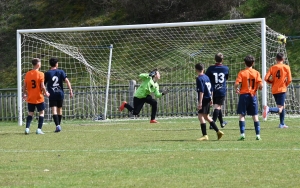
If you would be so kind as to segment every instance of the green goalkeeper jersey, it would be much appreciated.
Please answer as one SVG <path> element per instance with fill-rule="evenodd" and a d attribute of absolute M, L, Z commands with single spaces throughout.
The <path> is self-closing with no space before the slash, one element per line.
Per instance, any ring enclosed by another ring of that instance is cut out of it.
<path fill-rule="evenodd" d="M 143 73 L 138 76 L 143 80 L 141 81 L 143 81 L 137 90 L 134 96 L 138 98 L 146 98 L 146 96 L 152 94 L 150 93 L 154 93 L 157 98 L 160 98 L 162 95 L 163 94 L 159 92 L 159 87 L 158 83 L 154 82 L 152 78 L 152 77 L 148 76 L 150 75 L 146 73 Z"/>

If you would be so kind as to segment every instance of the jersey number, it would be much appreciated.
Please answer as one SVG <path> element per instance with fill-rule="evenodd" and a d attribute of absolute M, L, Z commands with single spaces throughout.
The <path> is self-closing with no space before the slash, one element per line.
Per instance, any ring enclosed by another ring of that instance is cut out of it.
<path fill-rule="evenodd" d="M 213 73 L 213 74 L 215 77 L 215 83 L 223 83 L 225 80 L 225 75 L 226 74 L 222 73 L 217 74 L 219 73 Z"/>
<path fill-rule="evenodd" d="M 205 83 L 208 90 L 211 95 L 211 83 L 209 82 L 207 82 Z"/>
<path fill-rule="evenodd" d="M 251 88 L 254 89 L 255 87 L 255 79 L 248 79 L 248 85 L 249 87 L 252 81 L 252 83 Z"/>
<path fill-rule="evenodd" d="M 53 76 L 52 79 L 53 83 L 54 81 L 53 85 L 54 87 L 59 86 L 58 81 L 58 77 L 57 76 Z"/>
<path fill-rule="evenodd" d="M 32 86 L 32 88 L 36 88 L 36 81 L 35 80 L 31 80 Z"/>
<path fill-rule="evenodd" d="M 280 70 L 279 69 L 276 73 L 276 76 L 279 80 L 281 76 L 280 74 Z"/>

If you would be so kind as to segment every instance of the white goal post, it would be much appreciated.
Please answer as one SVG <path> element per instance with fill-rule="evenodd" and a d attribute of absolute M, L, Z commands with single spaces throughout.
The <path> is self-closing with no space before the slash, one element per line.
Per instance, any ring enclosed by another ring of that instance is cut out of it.
<path fill-rule="evenodd" d="M 79 118 L 101 116 L 101 119 L 108 119 L 108 110 L 117 117 L 125 117 L 116 112 L 120 102 L 128 97 L 116 90 L 112 90 L 111 86 L 120 87 L 133 79 L 138 80 L 138 74 L 150 71 L 154 66 L 163 69 L 161 84 L 170 85 L 174 88 L 186 81 L 180 81 L 179 76 L 185 79 L 190 83 L 194 81 L 190 75 L 194 73 L 194 64 L 198 61 L 205 61 L 206 65 L 212 64 L 215 53 L 220 52 L 224 53 L 225 58 L 240 54 L 229 61 L 224 63 L 229 64 L 243 57 L 255 51 L 259 54 L 260 69 L 263 78 L 265 74 L 269 63 L 273 59 L 267 59 L 267 28 L 265 18 L 256 18 L 254 19 L 245 19 L 210 21 L 150 24 L 134 25 L 106 26 L 38 29 L 17 30 L 17 63 L 18 95 L 18 124 L 22 125 L 25 113 L 24 102 L 22 98 L 22 84 L 25 74 L 31 67 L 29 60 L 36 57 L 44 58 L 41 66 L 48 66 L 48 59 L 52 56 L 57 56 L 63 62 L 61 67 L 66 70 L 67 76 L 71 75 L 71 84 L 75 80 L 78 85 L 79 94 L 85 89 L 89 100 L 74 98 L 74 103 L 82 104 L 84 109 L 93 109 L 86 116 L 84 111 L 74 114 L 70 113 L 70 116 Z M 268 39 L 274 48 L 278 49 L 276 41 L 277 33 L 270 29 Z M 268 92 L 269 87 L 264 87 L 261 93 L 261 106 L 267 104 Z M 161 99 L 164 106 L 169 104 L 168 108 L 176 103 L 169 98 Z M 186 101 L 192 94 L 186 94 L 186 98 L 175 99 Z M 244 66 L 239 63 L 238 67 L 232 67 L 236 71 Z M 189 110 L 193 108 L 188 100 L 186 105 Z M 178 90 L 174 89 L 171 95 L 175 97 Z M 270 49 L 270 56 L 274 55 L 274 50 Z M 72 106 L 65 109 L 70 111 L 74 110 Z M 255 44 L 250 48 L 252 39 Z M 88 82 L 90 88 L 85 87 Z M 247 39 L 248 35 L 254 38 Z M 233 80 L 236 75 L 230 76 Z M 182 62 L 179 67 L 178 61 Z M 105 95 L 98 90 L 104 91 Z M 134 60 L 132 56 L 137 56 Z M 144 67 L 139 66 L 144 63 Z M 48 70 L 44 68 L 42 72 Z"/>

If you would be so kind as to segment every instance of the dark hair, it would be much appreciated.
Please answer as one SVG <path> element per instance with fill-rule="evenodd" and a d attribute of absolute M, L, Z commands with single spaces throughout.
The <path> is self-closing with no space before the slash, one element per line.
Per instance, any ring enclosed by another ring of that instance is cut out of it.
<path fill-rule="evenodd" d="M 255 60 L 255 58 L 251 55 L 247 55 L 244 59 L 244 61 L 247 66 L 248 67 L 254 66 L 253 65 L 253 64 Z"/>
<path fill-rule="evenodd" d="M 58 58 L 54 57 L 52 57 L 49 61 L 49 63 L 51 67 L 55 67 L 58 62 Z"/>
<path fill-rule="evenodd" d="M 195 65 L 195 69 L 199 71 L 203 71 L 204 69 L 204 65 L 202 63 L 198 63 Z"/>
<path fill-rule="evenodd" d="M 32 59 L 32 64 L 33 66 L 37 65 L 40 61 L 40 59 L 39 58 L 36 58 Z"/>
<path fill-rule="evenodd" d="M 217 63 L 221 63 L 222 62 L 224 57 L 222 53 L 217 53 L 215 56 L 215 60 Z"/>
<path fill-rule="evenodd" d="M 278 54 L 277 52 L 276 59 L 276 60 L 281 61 L 285 60 L 284 59 L 284 54 L 280 52 Z"/>

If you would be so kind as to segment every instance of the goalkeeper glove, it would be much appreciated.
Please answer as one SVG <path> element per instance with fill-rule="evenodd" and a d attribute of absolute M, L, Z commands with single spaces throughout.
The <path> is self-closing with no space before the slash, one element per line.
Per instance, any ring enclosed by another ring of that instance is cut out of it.
<path fill-rule="evenodd" d="M 169 93 L 169 89 L 165 89 L 162 93 L 162 95 L 165 95 Z"/>
<path fill-rule="evenodd" d="M 152 77 L 156 75 L 156 71 L 153 71 L 149 73 L 149 77 Z"/>

